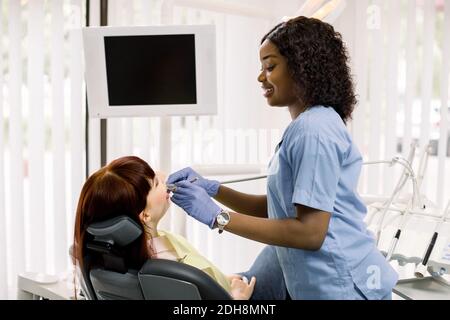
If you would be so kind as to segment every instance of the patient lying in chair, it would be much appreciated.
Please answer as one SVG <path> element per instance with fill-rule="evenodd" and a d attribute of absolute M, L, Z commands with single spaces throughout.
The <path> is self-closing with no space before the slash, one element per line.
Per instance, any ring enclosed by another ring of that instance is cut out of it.
<path fill-rule="evenodd" d="M 158 229 L 158 224 L 169 208 L 170 199 L 165 183 L 165 176 L 161 173 L 155 173 L 145 161 L 137 157 L 130 156 L 116 159 L 90 176 L 83 186 L 77 209 L 75 227 L 74 255 L 78 263 L 83 263 L 83 246 L 78 244 L 84 243 L 86 229 L 90 224 L 122 215 L 126 215 L 141 225 L 144 235 L 135 241 L 128 254 L 128 261 L 138 267 L 142 265 L 146 259 L 150 258 L 175 260 L 198 268 L 205 272 L 220 284 L 235 299 L 242 300 L 251 298 L 257 278 L 253 277 L 249 283 L 236 275 L 226 276 L 192 246 L 182 236 Z"/>

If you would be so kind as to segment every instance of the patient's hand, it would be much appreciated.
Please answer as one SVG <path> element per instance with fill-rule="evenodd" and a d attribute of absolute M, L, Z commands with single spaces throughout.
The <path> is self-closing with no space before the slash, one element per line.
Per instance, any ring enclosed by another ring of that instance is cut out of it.
<path fill-rule="evenodd" d="M 242 279 L 242 276 L 237 274 L 229 274 L 231 275 L 226 275 L 227 278 L 230 284 L 231 284 L 232 280 L 235 279 Z"/>
<path fill-rule="evenodd" d="M 252 277 L 250 283 L 248 283 L 245 281 L 239 276 L 235 277 L 233 277 L 231 281 L 231 296 L 232 296 L 234 300 L 248 300 L 251 296 L 253 292 L 256 281 L 256 277 Z M 231 278 L 230 275 L 229 278 Z"/>

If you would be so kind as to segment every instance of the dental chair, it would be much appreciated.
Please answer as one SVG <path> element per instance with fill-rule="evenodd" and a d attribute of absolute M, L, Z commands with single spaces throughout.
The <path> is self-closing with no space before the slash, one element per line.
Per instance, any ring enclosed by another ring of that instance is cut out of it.
<path fill-rule="evenodd" d="M 215 281 L 208 275 L 197 268 L 171 260 L 157 259 L 148 259 L 139 270 L 129 268 L 123 254 L 126 250 L 128 245 L 137 240 L 142 235 L 142 229 L 136 222 L 126 216 L 120 216 L 109 220 L 92 224 L 87 228 L 86 254 L 82 270 L 78 269 L 81 290 L 86 299 L 93 300 L 220 300 L 228 300 L 232 297 Z M 91 264 L 95 261 L 101 260 L 103 264 Z"/>

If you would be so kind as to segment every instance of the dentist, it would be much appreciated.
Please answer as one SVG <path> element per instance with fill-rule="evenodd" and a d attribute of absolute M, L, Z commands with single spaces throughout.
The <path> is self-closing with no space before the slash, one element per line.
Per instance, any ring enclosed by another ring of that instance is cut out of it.
<path fill-rule="evenodd" d="M 177 187 L 171 200 L 186 211 L 189 215 L 213 229 L 225 230 L 246 238 L 269 244 L 257 260 L 259 269 L 280 270 L 272 274 L 283 281 L 289 297 L 293 299 L 390 299 L 392 290 L 397 281 L 397 275 L 377 248 L 374 239 L 367 230 L 363 220 L 367 210 L 356 191 L 362 163 L 362 158 L 346 127 L 346 122 L 350 119 L 356 100 L 348 62 L 347 52 L 340 35 L 328 24 L 312 18 L 298 17 L 274 27 L 261 41 L 260 54 L 262 69 L 258 78 L 269 106 L 280 107 L 287 106 L 292 119 L 276 149 L 268 168 L 267 195 L 253 195 L 241 193 L 221 185 L 216 181 L 204 179 L 189 167 L 170 175 L 167 183 L 175 183 Z M 220 208 L 210 197 L 235 211 L 228 212 Z M 191 184 L 193 178 L 199 178 Z"/>

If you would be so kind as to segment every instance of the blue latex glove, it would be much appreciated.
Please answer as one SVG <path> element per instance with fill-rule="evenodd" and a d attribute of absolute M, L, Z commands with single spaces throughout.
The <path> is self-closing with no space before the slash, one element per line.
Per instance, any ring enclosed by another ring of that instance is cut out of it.
<path fill-rule="evenodd" d="M 190 167 L 188 167 L 171 174 L 168 178 L 166 184 L 176 184 L 181 181 L 186 181 L 184 180 L 190 181 L 196 178 L 195 184 L 203 188 L 211 198 L 217 195 L 220 184 L 217 180 L 209 180 L 202 177 Z"/>
<path fill-rule="evenodd" d="M 216 220 L 217 215 L 221 212 L 221 208 L 214 202 L 202 187 L 197 186 L 197 182 L 193 183 L 185 181 L 181 181 L 175 184 L 177 187 L 171 199 L 174 203 L 186 211 L 188 215 L 201 222 L 207 225 L 212 229 Z"/>

